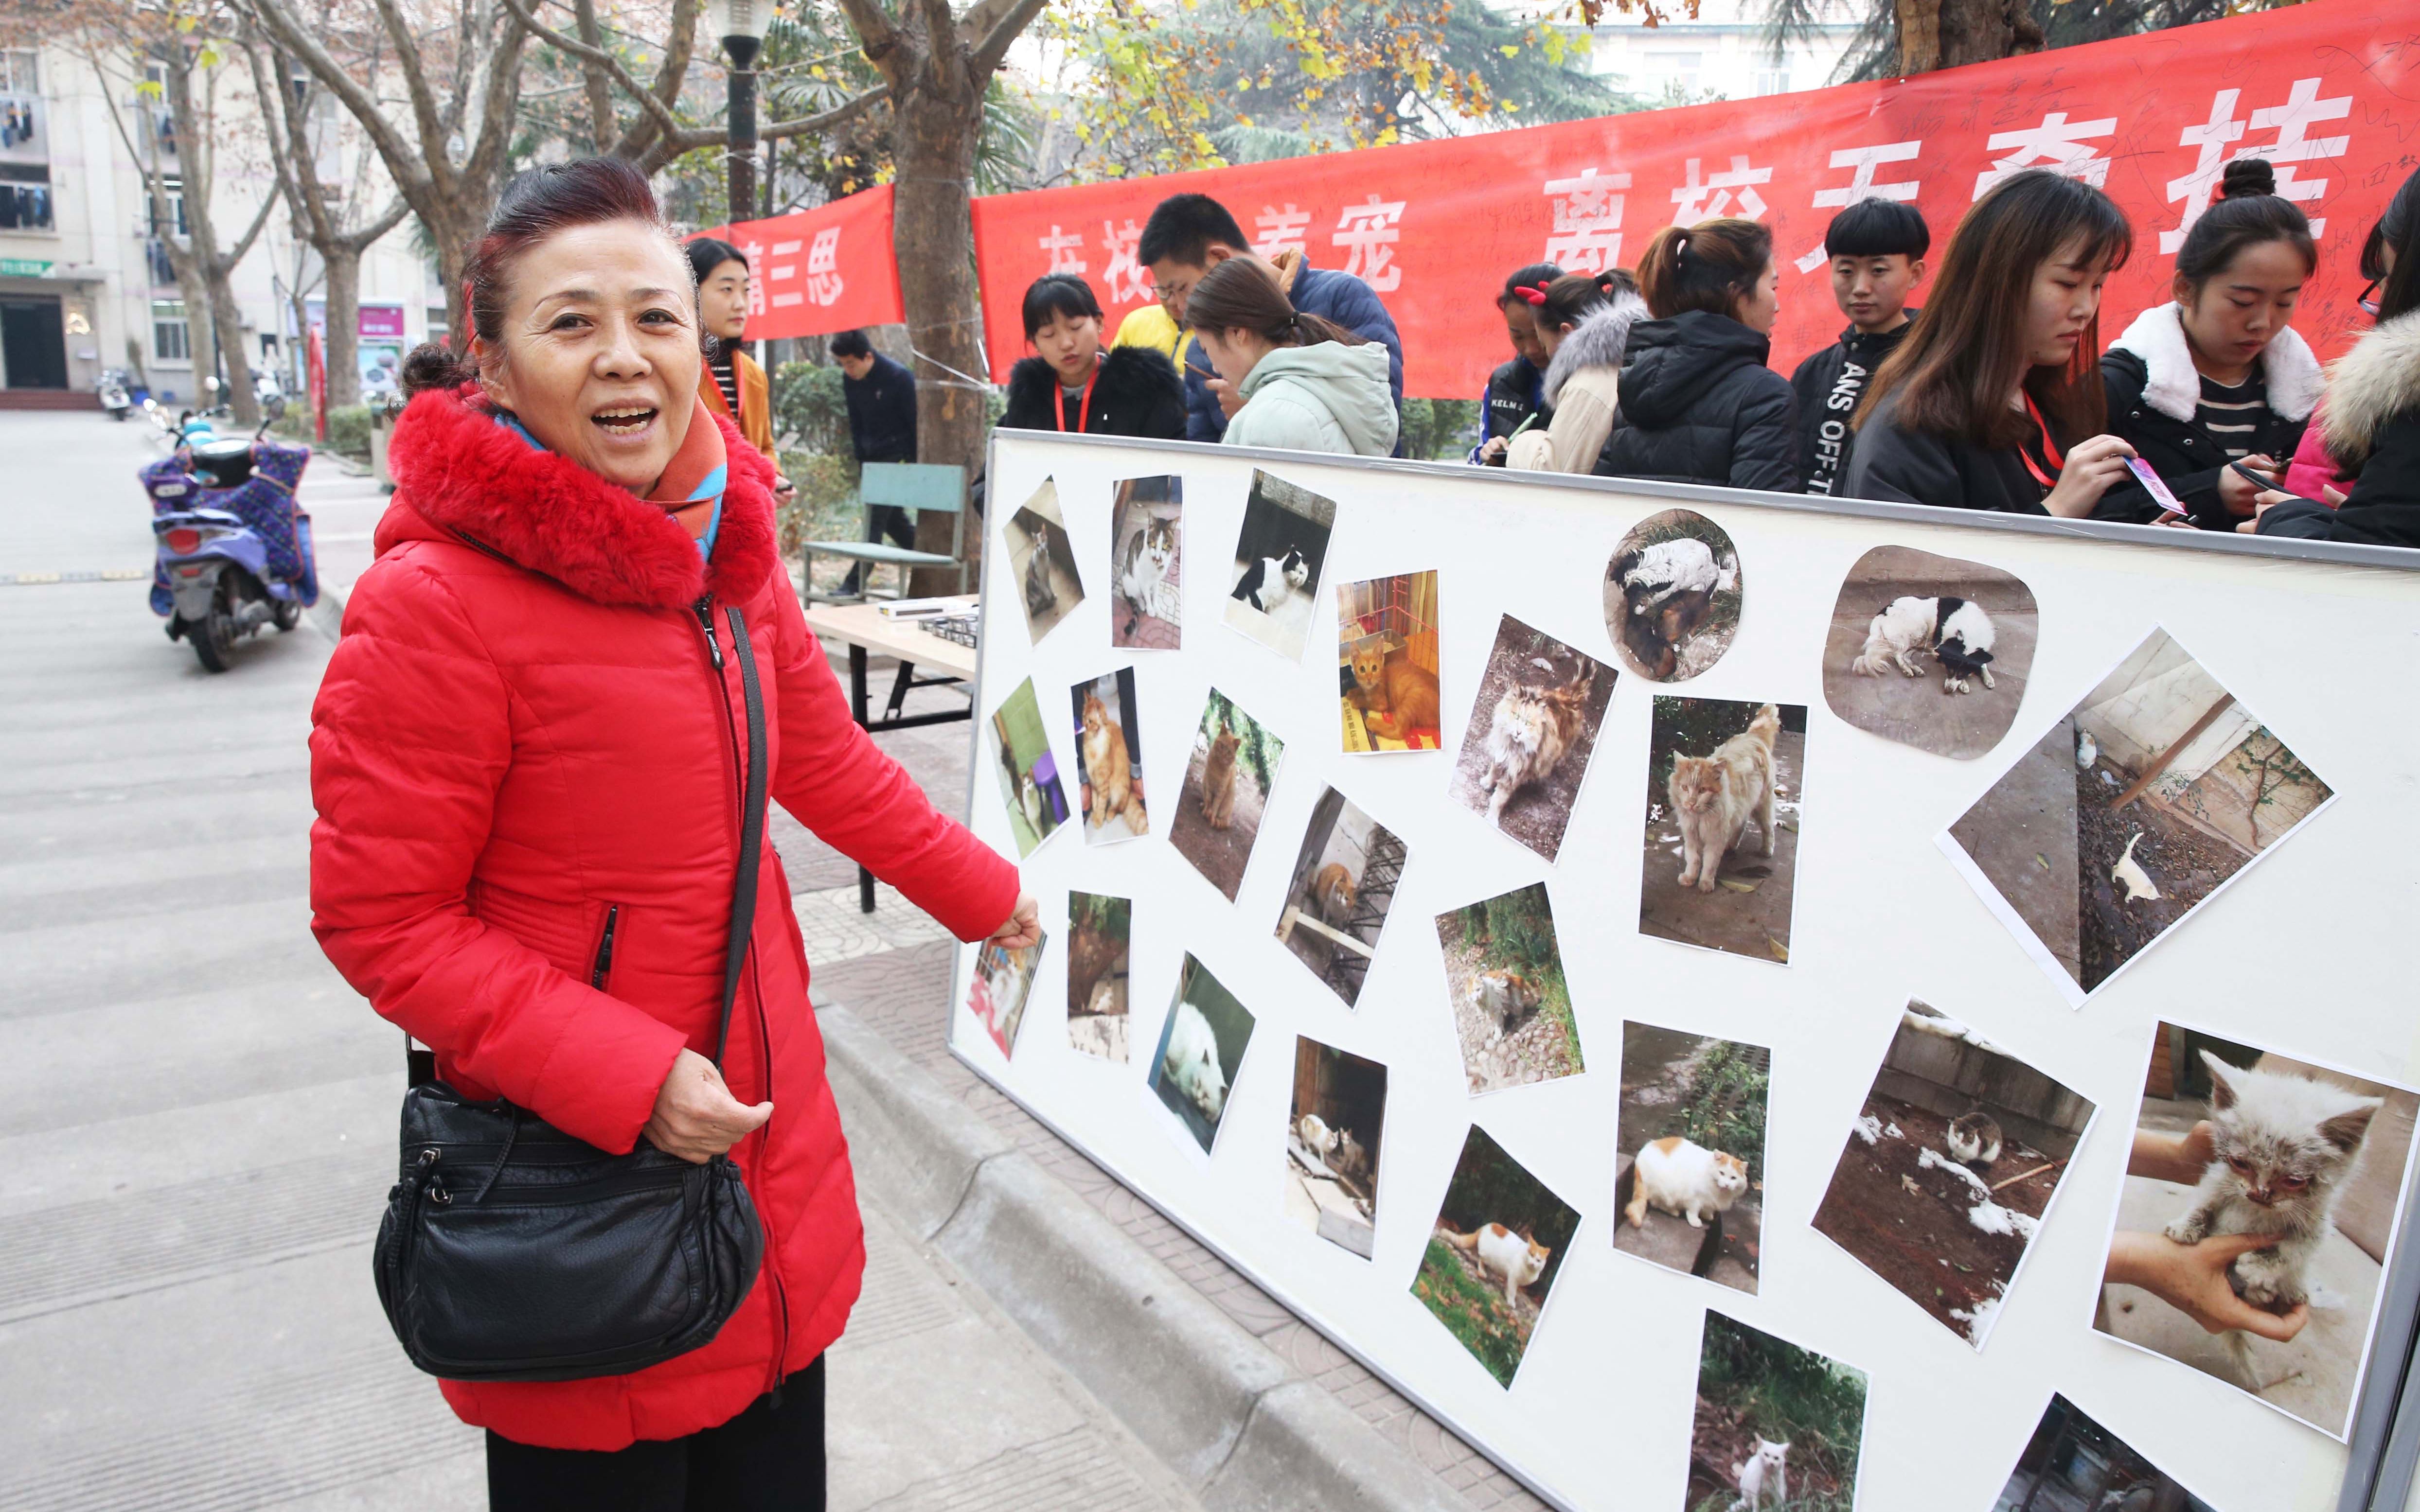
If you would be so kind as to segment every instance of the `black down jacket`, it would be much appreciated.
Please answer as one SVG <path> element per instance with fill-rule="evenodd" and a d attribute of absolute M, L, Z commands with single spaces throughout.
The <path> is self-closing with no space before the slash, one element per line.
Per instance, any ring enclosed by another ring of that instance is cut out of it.
<path fill-rule="evenodd" d="M 2320 503 L 2288 502 L 2272 507 L 2259 517 L 2259 534 L 2420 548 L 2420 311 L 2387 319 L 2366 334 L 2330 371 L 2326 403 L 2319 420 L 2328 453 L 2338 464 L 2358 470 L 2346 502 L 2333 510 Z"/>
<path fill-rule="evenodd" d="M 1011 368 L 1001 426 L 1047 432 L 1054 429 L 1149 439 L 1182 440 L 1186 434 L 1187 415 L 1184 384 L 1168 358 L 1153 347 L 1121 347 L 1107 348 L 1091 389 L 1089 407 L 1078 420 L 1074 400 L 1064 400 L 1056 371 L 1041 356 L 1023 358 Z"/>
<path fill-rule="evenodd" d="M 2018 449 L 1989 449 L 1899 424 L 1897 412 L 1903 389 L 1883 395 L 1856 431 L 1845 480 L 1836 492 L 1842 497 L 2008 513 L 2045 515 L 2045 490 L 2033 477 Z"/>
<path fill-rule="evenodd" d="M 1727 316 L 1689 310 L 1670 318 L 1640 321 L 1629 331 L 1620 379 L 1616 420 L 1593 470 L 1596 474 L 1790 492 L 1800 490 L 1795 397 L 1788 381 L 1768 367 L 1769 338 Z"/>

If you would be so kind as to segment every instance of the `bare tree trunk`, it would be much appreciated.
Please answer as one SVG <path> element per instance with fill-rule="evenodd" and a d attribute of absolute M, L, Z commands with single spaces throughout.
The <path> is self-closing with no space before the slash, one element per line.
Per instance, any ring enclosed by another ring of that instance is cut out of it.
<path fill-rule="evenodd" d="M 323 300 L 325 317 L 324 361 L 326 369 L 326 402 L 331 409 L 361 404 L 358 349 L 360 253 L 341 245 L 323 256 Z"/>
<path fill-rule="evenodd" d="M 171 252 L 170 257 L 186 316 L 188 355 L 194 378 L 195 408 L 207 408 L 211 394 L 204 380 L 216 373 L 216 324 L 208 286 L 191 252 Z"/>
<path fill-rule="evenodd" d="M 594 149 L 598 154 L 610 153 L 621 134 L 615 114 L 613 81 L 602 65 L 583 58 L 581 62 L 586 100 L 591 116 Z M 594 0 L 573 0 L 579 38 L 591 48 L 603 49 L 604 41 Z"/>
<path fill-rule="evenodd" d="M 2026 0 L 1893 0 L 1900 41 L 1900 69 L 1902 76 L 2038 52 L 2045 40 Z"/>
<path fill-rule="evenodd" d="M 935 249 L 935 255 L 901 256 L 899 270 L 908 332 L 919 360 L 910 363 L 918 379 L 918 458 L 924 462 L 964 466 L 970 476 L 982 463 L 987 395 L 954 374 L 983 374 L 979 324 L 970 318 L 980 306 L 971 258 L 953 252 L 972 246 L 970 189 L 974 147 L 981 123 L 981 94 L 970 100 L 945 100 L 921 88 L 894 103 L 893 147 L 895 165 L 893 243 L 900 249 Z M 953 523 L 944 515 L 926 515 L 919 521 L 918 548 L 948 552 Z M 928 571 L 911 588 L 917 594 L 937 594 L 954 586 L 954 578 Z"/>
<path fill-rule="evenodd" d="M 235 422 L 241 426 L 257 425 L 261 418 L 231 281 L 232 267 L 251 243 L 248 236 L 230 256 L 222 256 L 214 218 L 215 110 L 206 118 L 194 98 L 194 54 L 179 41 L 161 50 L 166 97 L 178 136 L 188 240 L 187 263 L 202 284 L 209 321 L 214 326 L 218 363 L 225 367 L 226 389 L 217 396 L 231 407 Z M 194 352 L 197 379 L 210 372 L 198 349 Z M 194 310 L 192 290 L 185 291 L 190 317 Z M 180 290 L 188 280 L 180 269 Z"/>

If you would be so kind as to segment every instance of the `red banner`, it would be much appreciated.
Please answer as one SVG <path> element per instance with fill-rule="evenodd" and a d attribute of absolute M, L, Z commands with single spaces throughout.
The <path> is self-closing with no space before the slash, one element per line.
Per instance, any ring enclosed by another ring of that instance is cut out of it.
<path fill-rule="evenodd" d="M 1408 393 L 1471 398 L 1510 350 L 1490 303 L 1510 270 L 1541 260 L 1575 271 L 1633 265 L 1655 229 L 1717 215 L 1749 216 L 1773 228 L 1783 274 L 1773 364 L 1784 372 L 1843 328 L 1820 248 L 1830 217 L 1857 198 L 1913 200 L 1932 225 L 1936 253 L 1969 203 L 2008 173 L 2047 166 L 2104 187 L 2129 213 L 2136 234 L 2133 259 L 2107 288 L 2101 325 L 2105 343 L 2141 308 L 2164 301 L 2182 231 L 2211 204 L 2226 160 L 2256 155 L 2275 163 L 2280 193 L 2303 205 L 2319 237 L 2321 263 L 2294 323 L 2324 354 L 2340 349 L 2366 320 L 2355 309 L 2360 242 L 2413 162 L 2420 131 L 2420 54 L 2408 10 L 2381 0 L 2315 0 L 2288 8 L 1916 77 L 1297 160 L 977 199 L 974 224 L 990 363 L 997 376 L 1026 350 L 1017 315 L 1024 287 L 1047 271 L 1080 272 L 1114 317 L 1149 299 L 1150 273 L 1133 261 L 1140 225 L 1164 195 L 1200 190 L 1221 200 L 1263 253 L 1299 247 L 1313 266 L 1357 273 L 1380 293 L 1402 331 Z"/>
<path fill-rule="evenodd" d="M 744 222 L 702 232 L 733 242 L 751 267 L 751 309 L 746 334 L 750 341 L 825 334 L 902 321 L 902 301 L 892 244 L 892 189 L 885 184 L 809 210 L 767 220 Z"/>

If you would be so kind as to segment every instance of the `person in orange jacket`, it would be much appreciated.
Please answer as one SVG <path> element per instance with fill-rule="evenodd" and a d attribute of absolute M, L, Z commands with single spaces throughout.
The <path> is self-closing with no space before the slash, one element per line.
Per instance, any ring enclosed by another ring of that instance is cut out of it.
<path fill-rule="evenodd" d="M 696 280 L 701 325 L 711 340 L 698 390 L 708 409 L 734 423 L 747 441 L 775 465 L 774 497 L 777 505 L 789 502 L 795 487 L 781 474 L 773 439 L 768 381 L 764 368 L 742 348 L 749 310 L 751 270 L 745 255 L 725 240 L 702 236 L 688 242 L 685 248 Z"/>

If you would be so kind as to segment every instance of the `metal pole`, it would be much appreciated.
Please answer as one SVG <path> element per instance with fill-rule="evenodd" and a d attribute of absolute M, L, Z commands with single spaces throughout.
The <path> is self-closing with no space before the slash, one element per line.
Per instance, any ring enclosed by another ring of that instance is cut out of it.
<path fill-rule="evenodd" d="M 756 38 L 736 35 L 721 39 L 730 63 L 727 100 L 727 154 L 729 222 L 752 218 L 755 206 L 756 191 L 754 156 L 758 147 L 755 98 L 756 75 L 752 66 L 761 47 Z"/>

